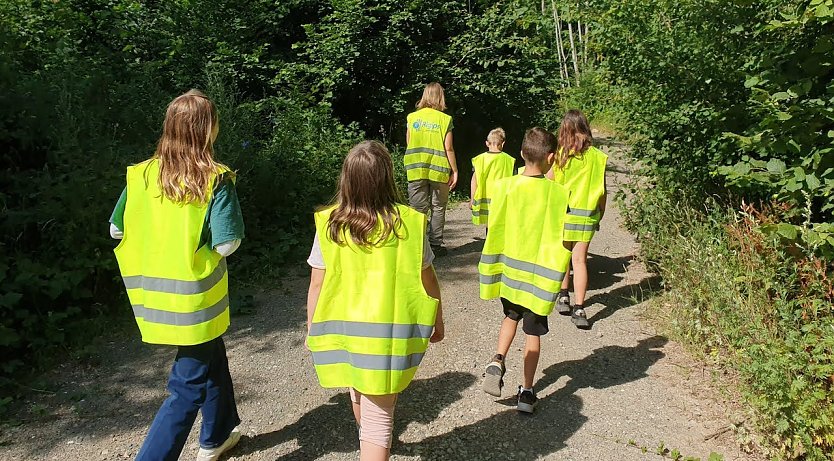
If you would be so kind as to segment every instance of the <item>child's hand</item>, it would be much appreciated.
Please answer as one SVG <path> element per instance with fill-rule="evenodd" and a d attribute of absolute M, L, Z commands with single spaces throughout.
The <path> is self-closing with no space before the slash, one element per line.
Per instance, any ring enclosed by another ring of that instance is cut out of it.
<path fill-rule="evenodd" d="M 435 328 L 430 340 L 431 343 L 435 343 L 439 342 L 443 340 L 445 336 L 445 326 L 441 323 L 435 325 Z"/>
<path fill-rule="evenodd" d="M 474 199 L 470 199 L 469 204 L 470 211 L 472 209 L 474 209 Z"/>

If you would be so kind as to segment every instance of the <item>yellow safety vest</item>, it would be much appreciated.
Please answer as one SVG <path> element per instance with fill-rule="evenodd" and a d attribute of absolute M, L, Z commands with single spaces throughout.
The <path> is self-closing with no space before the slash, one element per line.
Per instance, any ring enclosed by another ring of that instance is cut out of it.
<path fill-rule="evenodd" d="M 483 225 L 487 224 L 489 212 L 489 205 L 491 198 L 490 191 L 494 182 L 498 180 L 512 175 L 515 162 L 514 158 L 504 152 L 496 153 L 485 152 L 473 158 L 472 162 L 473 166 L 473 173 L 476 177 L 477 185 L 475 193 L 473 195 L 472 220 L 473 224 L 479 225 Z"/>
<path fill-rule="evenodd" d="M 565 233 L 564 237 L 566 241 L 590 242 L 598 226 L 600 219 L 600 213 L 598 207 L 599 201 L 605 192 L 605 172 L 608 156 L 600 150 L 594 147 L 589 147 L 582 155 L 570 158 L 563 169 L 554 166 L 554 181 L 565 186 L 570 192 L 568 215 L 565 222 Z"/>
<path fill-rule="evenodd" d="M 357 246 L 347 236 L 347 243 L 339 245 L 329 239 L 328 222 L 334 207 L 316 213 L 315 218 L 322 254 L 326 267 L 323 283 L 312 321 L 307 343 L 311 352 L 320 384 L 324 387 L 351 387 L 367 395 L 383 395 L 401 392 L 411 382 L 427 348 L 435 323 L 438 301 L 426 294 L 421 280 L 423 246 L 426 223 L 426 216 L 404 205 L 396 205 L 403 224 L 396 230 L 402 239 L 392 235 L 387 241 L 370 249 Z"/>
<path fill-rule="evenodd" d="M 407 127 L 409 135 L 407 148 L 404 157 L 404 162 L 408 181 L 427 179 L 438 182 L 448 182 L 451 170 L 450 164 L 446 154 L 444 140 L 451 122 L 451 116 L 431 108 L 424 108 L 411 113 L 407 117 Z"/>
<path fill-rule="evenodd" d="M 127 197 L 124 215 L 124 238 L 114 250 L 133 311 L 144 342 L 180 346 L 202 344 L 223 334 L 229 326 L 228 278 L 225 259 L 206 244 L 198 247 L 209 204 L 177 204 L 164 197 L 158 185 L 159 161 L 152 159 L 127 168 Z"/>
<path fill-rule="evenodd" d="M 563 246 L 562 233 L 567 208 L 568 192 L 564 187 L 546 179 L 517 175 L 497 181 L 494 186 L 489 218 L 489 230 L 478 267 L 480 276 L 480 295 L 483 300 L 501 297 L 529 309 L 537 314 L 545 316 L 552 312 L 572 253 Z"/>

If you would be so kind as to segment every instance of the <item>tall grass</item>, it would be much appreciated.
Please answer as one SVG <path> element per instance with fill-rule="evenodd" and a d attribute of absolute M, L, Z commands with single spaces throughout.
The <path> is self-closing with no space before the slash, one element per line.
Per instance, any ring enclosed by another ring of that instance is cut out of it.
<path fill-rule="evenodd" d="M 733 370 L 741 385 L 741 394 L 751 406 L 763 449 L 774 459 L 828 460 L 834 452 L 834 283 L 832 263 L 789 248 L 760 231 L 760 226 L 769 222 L 771 213 L 748 205 L 738 210 L 713 202 L 695 204 L 675 192 L 662 187 L 641 189 L 628 200 L 621 199 L 628 227 L 638 235 L 645 260 L 662 275 L 667 291 L 658 301 L 657 308 L 668 321 L 666 325 L 672 334 L 722 367 Z"/>

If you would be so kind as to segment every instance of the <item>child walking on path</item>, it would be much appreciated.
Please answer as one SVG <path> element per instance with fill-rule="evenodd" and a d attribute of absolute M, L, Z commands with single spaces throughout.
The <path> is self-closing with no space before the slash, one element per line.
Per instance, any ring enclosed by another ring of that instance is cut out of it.
<path fill-rule="evenodd" d="M 523 364 L 523 385 L 518 387 L 517 410 L 532 413 L 537 400 L 533 387 L 540 351 L 540 337 L 548 332 L 547 316 L 551 313 L 570 259 L 570 251 L 563 246 L 562 235 L 568 200 L 568 191 L 562 186 L 546 179 L 545 174 L 553 166 L 557 144 L 555 136 L 541 128 L 536 127 L 527 131 L 523 140 L 521 155 L 526 162 L 524 173 L 497 181 L 493 190 L 489 218 L 489 230 L 479 264 L 481 299 L 492 299 L 500 297 L 505 317 L 500 328 L 495 357 L 486 367 L 483 391 L 500 398 L 505 370 L 505 359 L 516 333 L 519 321 L 523 321 L 522 329 L 526 336 Z"/>
<path fill-rule="evenodd" d="M 355 419 L 359 426 L 360 456 L 361 461 L 387 460 L 390 454 L 394 409 L 398 394 L 409 385 L 430 343 L 443 340 L 444 332 L 439 286 L 432 264 L 434 256 L 427 243 L 425 215 L 401 204 L 394 181 L 392 160 L 386 148 L 377 141 L 364 141 L 353 148 L 345 159 L 334 204 L 315 213 L 316 235 L 308 262 L 312 268 L 307 304 L 308 347 L 311 352 L 320 384 L 325 388 L 348 387 L 350 391 Z"/>
<path fill-rule="evenodd" d="M 512 175 L 515 162 L 514 158 L 502 151 L 505 140 L 505 131 L 501 128 L 497 128 L 490 131 L 487 137 L 486 144 L 488 151 L 478 155 L 472 159 L 473 171 L 471 182 L 471 192 L 470 207 L 472 211 L 472 223 L 478 225 L 486 225 L 488 221 L 489 209 L 491 198 L 490 192 L 495 181 Z"/>
<path fill-rule="evenodd" d="M 607 196 L 605 177 L 607 155 L 593 146 L 593 139 L 589 123 L 583 113 L 577 110 L 570 110 L 566 114 L 560 126 L 558 139 L 559 147 L 556 165 L 547 176 L 570 190 L 568 214 L 565 221 L 564 240 L 571 242 L 572 256 L 571 264 L 573 271 L 574 303 L 571 308 L 569 292 L 570 274 L 565 276 L 557 303 L 557 311 L 562 314 L 570 314 L 573 322 L 578 328 L 590 328 L 584 306 L 588 283 L 587 259 L 590 242 L 598 228 L 605 211 Z"/>
<path fill-rule="evenodd" d="M 429 242 L 436 256 L 441 257 L 447 254 L 443 236 L 446 209 L 450 191 L 457 185 L 458 171 L 452 137 L 452 117 L 442 112 L 446 110 L 444 90 L 442 86 L 437 82 L 426 85 L 421 100 L 416 105 L 418 110 L 407 115 L 407 145 L 404 160 L 408 183 L 408 194 L 409 204 L 418 211 L 430 216 L 429 229 Z"/>
<path fill-rule="evenodd" d="M 144 343 L 179 346 L 168 382 L 169 396 L 162 405 L 136 458 L 140 461 L 174 461 L 178 459 L 199 410 L 203 416 L 197 461 L 214 461 L 238 442 L 240 435 L 236 427 L 240 423 L 222 335 L 229 326 L 228 276 L 225 257 L 235 251 L 244 235 L 244 226 L 234 184 L 234 174 L 225 166 L 213 161 L 213 144 L 220 128 L 214 104 L 199 91 L 192 90 L 173 100 L 168 107 L 161 137 L 153 158 L 127 168 L 127 184 L 111 217 L 111 236 L 122 240 L 114 251 Z"/>

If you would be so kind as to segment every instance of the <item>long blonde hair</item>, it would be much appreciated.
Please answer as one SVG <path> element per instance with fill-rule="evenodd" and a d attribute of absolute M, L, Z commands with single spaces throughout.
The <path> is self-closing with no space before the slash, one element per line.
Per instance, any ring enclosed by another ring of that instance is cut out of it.
<path fill-rule="evenodd" d="M 168 106 L 163 126 L 163 132 L 158 142 L 154 157 L 159 163 L 158 185 L 165 197 L 176 203 L 206 203 L 210 197 L 210 187 L 218 172 L 218 168 L 224 166 L 213 160 L 213 141 L 219 128 L 217 112 L 214 103 L 198 90 L 193 89 L 174 99 Z"/>
<path fill-rule="evenodd" d="M 559 128 L 558 137 L 558 143 L 559 149 L 556 164 L 560 169 L 564 169 L 568 161 L 572 157 L 578 157 L 584 155 L 585 151 L 593 145 L 593 137 L 589 122 L 583 113 L 575 108 L 567 112 L 564 117 Z"/>
<path fill-rule="evenodd" d="M 399 238 L 398 230 L 402 223 L 396 204 L 402 201 L 394 181 L 393 164 L 390 154 L 384 145 L 377 141 L 363 141 L 351 149 L 344 161 L 339 181 L 338 191 L 334 200 L 336 208 L 330 215 L 328 226 L 329 238 L 338 244 L 344 244 L 347 233 L 355 244 L 366 247 L 377 245 L 388 240 L 392 233 Z"/>
<path fill-rule="evenodd" d="M 433 82 L 425 86 L 421 99 L 417 102 L 416 107 L 417 109 L 430 108 L 440 111 L 444 111 L 447 107 L 445 101 L 445 97 L 444 90 L 440 83 L 436 82 Z"/>

